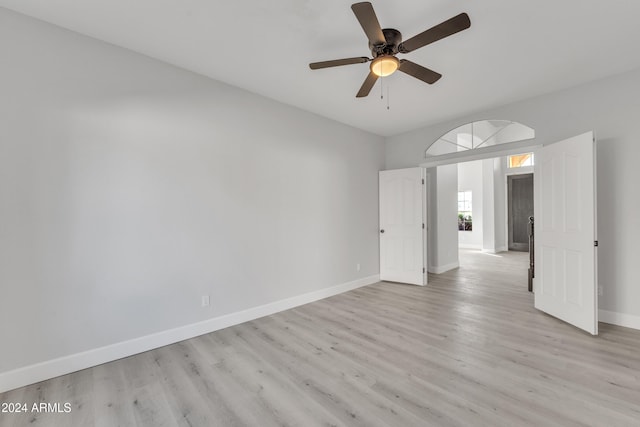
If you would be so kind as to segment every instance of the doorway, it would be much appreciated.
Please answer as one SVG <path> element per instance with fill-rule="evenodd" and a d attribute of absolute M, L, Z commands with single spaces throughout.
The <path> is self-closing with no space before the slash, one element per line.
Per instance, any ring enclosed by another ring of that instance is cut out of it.
<path fill-rule="evenodd" d="M 534 302 L 535 308 L 586 331 L 594 335 L 598 334 L 597 262 L 595 171 L 595 138 L 592 131 L 534 149 L 536 161 L 534 167 L 534 191 L 536 224 L 535 229 L 535 274 L 533 282 Z M 424 167 L 435 167 L 475 160 L 493 158 L 497 153 L 493 150 L 482 149 L 472 153 L 454 153 L 432 158 L 420 165 Z M 501 154 L 518 154 L 524 152 L 522 144 L 512 142 L 510 149 L 503 145 Z M 447 229 L 439 226 L 437 235 L 439 241 L 447 235 Z M 441 204 L 436 205 L 439 213 Z"/>
<path fill-rule="evenodd" d="M 458 262 L 463 274 L 476 274 L 471 272 L 484 262 L 498 263 L 508 258 L 513 268 L 517 268 L 523 272 L 529 271 L 529 245 L 528 218 L 533 215 L 533 156 L 530 152 L 521 154 L 504 156 L 487 159 L 457 163 L 458 173 Z M 514 286 L 528 289 L 527 274 L 521 274 L 521 280 L 514 282 Z M 460 217 L 472 219 L 472 228 L 460 226 Z M 515 163 L 514 158 L 529 157 L 529 162 L 525 164 Z M 522 220 L 513 222 L 514 218 Z M 468 202 L 468 206 L 460 201 Z"/>
<path fill-rule="evenodd" d="M 533 194 L 534 190 L 533 185 L 533 173 L 528 174 L 510 175 L 507 177 L 508 229 L 508 250 L 513 251 L 529 251 L 529 218 L 533 216 L 534 209 Z"/>

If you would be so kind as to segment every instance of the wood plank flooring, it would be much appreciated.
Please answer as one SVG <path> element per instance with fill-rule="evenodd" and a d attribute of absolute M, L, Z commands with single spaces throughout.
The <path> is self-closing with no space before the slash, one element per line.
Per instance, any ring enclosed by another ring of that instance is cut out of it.
<path fill-rule="evenodd" d="M 1 394 L 0 402 L 50 402 L 71 403 L 71 413 L 0 414 L 0 426 L 319 426 L 640 426 L 640 331 L 600 324 L 600 337 L 593 337 L 533 309 L 533 296 L 526 291 L 528 254 L 511 252 L 493 255 L 464 250 L 460 268 L 441 275 L 430 275 L 427 288 L 383 282 L 287 311 L 162 348 Z"/>

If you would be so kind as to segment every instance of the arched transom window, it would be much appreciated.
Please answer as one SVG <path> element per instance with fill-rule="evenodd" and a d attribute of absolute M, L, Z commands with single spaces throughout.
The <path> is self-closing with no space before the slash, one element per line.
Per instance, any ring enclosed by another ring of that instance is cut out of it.
<path fill-rule="evenodd" d="M 535 131 L 531 128 L 520 123 L 507 120 L 483 120 L 466 124 L 458 127 L 448 132 L 428 147 L 425 153 L 425 158 L 433 157 L 465 151 L 478 149 L 495 145 L 531 139 L 535 138 Z"/>

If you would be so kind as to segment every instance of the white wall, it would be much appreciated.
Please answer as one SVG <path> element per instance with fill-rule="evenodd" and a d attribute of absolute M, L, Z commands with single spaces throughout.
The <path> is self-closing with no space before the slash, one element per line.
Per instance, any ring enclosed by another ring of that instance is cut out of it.
<path fill-rule="evenodd" d="M 429 261 L 428 272 L 441 273 L 459 266 L 458 255 L 457 228 L 457 193 L 458 165 L 454 164 L 430 169 L 431 195 L 431 221 L 432 225 L 428 231 L 428 251 Z M 430 231 L 437 230 L 435 234 Z"/>
<path fill-rule="evenodd" d="M 382 138 L 199 76 L 167 64 L 0 9 L 0 224 L 0 374 L 10 370 L 204 320 L 378 274 L 378 171 L 383 169 L 384 151 Z M 201 295 L 211 295 L 211 307 L 200 308 Z"/>
<path fill-rule="evenodd" d="M 494 238 L 495 252 L 508 251 L 508 222 L 507 186 L 506 176 L 507 170 L 507 161 L 506 157 L 493 159 L 493 175 L 494 197 Z"/>
<path fill-rule="evenodd" d="M 500 159 L 485 159 L 480 161 L 482 162 L 482 169 L 483 207 L 483 223 L 482 250 L 492 253 L 499 252 L 496 242 L 496 230 L 499 226 L 496 222 L 498 218 L 495 211 L 496 207 L 496 192 L 495 183 L 494 162 Z"/>
<path fill-rule="evenodd" d="M 621 314 L 618 318 L 632 319 L 640 326 L 640 289 L 637 274 L 638 243 L 640 239 L 640 227 L 631 227 L 629 218 L 640 210 L 640 198 L 628 196 L 638 194 L 637 184 L 640 180 L 640 169 L 637 164 L 640 157 L 640 134 L 638 130 L 638 118 L 640 113 L 640 69 L 566 90 L 545 95 L 513 104 L 487 110 L 429 127 L 388 138 L 386 144 L 386 168 L 412 167 L 423 162 L 425 149 L 442 134 L 462 124 L 476 120 L 490 118 L 513 120 L 531 127 L 536 131 L 536 140 L 543 144 L 549 144 L 591 130 L 595 130 L 598 141 L 597 153 L 599 258 L 598 263 L 598 277 L 604 293 L 599 302 L 600 309 Z"/>
<path fill-rule="evenodd" d="M 458 165 L 458 191 L 472 191 L 472 216 L 473 222 L 471 231 L 458 231 L 458 243 L 460 248 L 469 248 L 482 249 L 483 245 L 483 224 L 484 218 L 483 213 L 484 209 L 483 178 L 483 160 L 460 163 Z"/>

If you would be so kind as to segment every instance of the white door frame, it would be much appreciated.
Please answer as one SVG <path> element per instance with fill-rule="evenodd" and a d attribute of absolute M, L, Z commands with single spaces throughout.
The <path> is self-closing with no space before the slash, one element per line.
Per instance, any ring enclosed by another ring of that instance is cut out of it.
<path fill-rule="evenodd" d="M 428 159 L 423 162 L 419 166 L 426 168 L 441 166 L 466 162 L 476 160 L 480 160 L 530 152 L 542 147 L 542 144 L 534 139 L 502 144 L 487 147 L 436 156 Z"/>
<path fill-rule="evenodd" d="M 424 255 L 423 264 L 425 273 L 424 274 L 424 285 L 428 285 L 428 273 L 429 269 L 428 256 L 429 247 L 428 242 L 428 235 L 430 216 L 430 206 L 429 202 L 430 194 L 430 175 L 427 173 L 425 167 L 423 174 L 425 182 L 423 189 L 423 196 L 424 200 L 423 207 L 423 221 L 424 225 L 423 232 L 423 251 Z"/>

